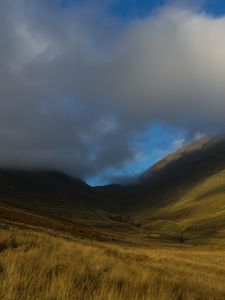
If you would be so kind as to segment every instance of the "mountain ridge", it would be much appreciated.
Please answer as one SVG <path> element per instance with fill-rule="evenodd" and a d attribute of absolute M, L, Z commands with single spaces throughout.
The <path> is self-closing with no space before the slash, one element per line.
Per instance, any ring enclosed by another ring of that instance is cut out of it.
<path fill-rule="evenodd" d="M 140 176 L 138 183 L 127 185 L 111 185 L 99 187 L 92 187 L 79 179 L 73 178 L 61 172 L 52 170 L 44 171 L 0 170 L 0 204 L 10 206 L 32 211 L 42 215 L 78 223 L 106 233 L 126 236 L 132 234 L 144 239 L 158 236 L 160 238 L 172 240 L 176 238 L 187 241 L 200 240 L 206 236 L 213 239 L 217 238 L 225 241 L 225 136 L 205 138 L 183 147 L 154 165 Z"/>

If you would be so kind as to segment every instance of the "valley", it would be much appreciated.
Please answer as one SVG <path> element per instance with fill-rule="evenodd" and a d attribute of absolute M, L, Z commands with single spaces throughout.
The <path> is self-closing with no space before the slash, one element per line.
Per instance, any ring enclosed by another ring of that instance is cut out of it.
<path fill-rule="evenodd" d="M 115 185 L 99 187 L 91 187 L 82 181 L 56 171 L 30 171 L 0 170 L 0 276 L 1 280 L 0 291 L 0 298 L 10 300 L 63 299 L 116 299 L 163 299 L 225 299 L 225 182 L 225 137 L 215 138 L 205 138 L 184 147 L 153 166 L 138 178 L 137 183 L 128 185 Z"/>

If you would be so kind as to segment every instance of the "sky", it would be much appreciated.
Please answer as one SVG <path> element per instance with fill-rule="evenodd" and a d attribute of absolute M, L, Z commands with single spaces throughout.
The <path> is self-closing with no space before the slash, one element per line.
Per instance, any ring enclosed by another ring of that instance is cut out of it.
<path fill-rule="evenodd" d="M 1 0 L 0 8 L 0 167 L 35 169 L 55 169 L 83 179 L 92 185 L 100 185 L 114 182 L 128 182 L 143 172 L 158 160 L 194 139 L 205 134 L 224 131 L 225 123 L 224 113 L 225 109 L 225 1 L 187 1 L 157 0 L 153 1 L 123 0 Z"/>

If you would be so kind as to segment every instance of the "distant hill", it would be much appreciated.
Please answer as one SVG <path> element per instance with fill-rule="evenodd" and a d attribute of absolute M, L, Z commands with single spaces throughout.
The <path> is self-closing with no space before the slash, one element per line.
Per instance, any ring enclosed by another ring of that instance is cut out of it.
<path fill-rule="evenodd" d="M 6 203 L 33 210 L 78 220 L 89 219 L 95 218 L 96 215 L 103 214 L 104 211 L 112 210 L 110 203 L 106 203 L 99 192 L 82 181 L 68 176 L 60 172 L 52 171 L 36 171 L 0 170 L 0 201 Z"/>
<path fill-rule="evenodd" d="M 159 239 L 193 243 L 208 242 L 225 243 L 225 136 L 205 137 L 201 139 L 183 147 L 174 153 L 166 157 L 140 175 L 138 183 L 124 186 L 114 185 L 92 188 L 81 180 L 72 178 L 62 173 L 54 171 L 32 171 L 0 170 L 0 219 L 16 221 L 16 214 L 20 215 L 17 221 L 23 224 L 23 214 L 33 214 L 34 225 L 45 226 L 43 220 L 47 218 L 46 224 L 70 231 L 73 226 L 84 226 L 89 233 L 96 230 L 105 236 L 111 234 L 115 236 L 125 238 L 129 236 L 140 240 Z M 24 223 L 32 223 L 30 218 L 24 216 Z M 58 224 L 65 224 L 61 228 Z"/>

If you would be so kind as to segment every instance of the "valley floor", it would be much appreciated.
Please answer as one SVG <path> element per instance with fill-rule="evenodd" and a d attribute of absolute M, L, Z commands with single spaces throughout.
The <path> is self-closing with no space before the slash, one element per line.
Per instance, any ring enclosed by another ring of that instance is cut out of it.
<path fill-rule="evenodd" d="M 138 300 L 151 299 L 155 300 L 180 299 L 190 300 L 199 299 L 225 299 L 225 249 L 221 246 L 195 246 L 175 244 L 161 244 L 157 242 L 142 246 L 114 243 L 77 239 L 47 231 L 28 228 L 20 229 L 14 226 L 0 225 L 0 299 L 5 300 L 115 300 Z"/>

